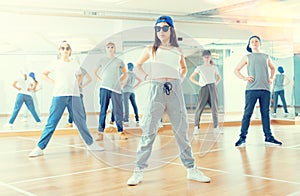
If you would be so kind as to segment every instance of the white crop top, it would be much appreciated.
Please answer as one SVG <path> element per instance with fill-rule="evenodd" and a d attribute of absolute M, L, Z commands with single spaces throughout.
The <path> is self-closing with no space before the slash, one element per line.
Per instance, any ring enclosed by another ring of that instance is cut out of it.
<path fill-rule="evenodd" d="M 169 78 L 180 79 L 180 73 L 179 75 L 180 65 L 181 53 L 176 49 L 178 48 L 168 49 L 164 49 L 158 48 L 154 57 L 152 54 L 152 50 L 150 50 L 151 54 L 150 67 L 148 67 L 149 69 L 148 74 L 152 79 Z"/>

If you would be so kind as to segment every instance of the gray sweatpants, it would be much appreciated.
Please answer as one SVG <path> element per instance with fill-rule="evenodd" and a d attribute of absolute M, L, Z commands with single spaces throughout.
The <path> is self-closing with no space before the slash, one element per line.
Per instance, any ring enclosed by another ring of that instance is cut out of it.
<path fill-rule="evenodd" d="M 200 127 L 200 118 L 204 109 L 206 104 L 208 103 L 210 105 L 213 119 L 214 128 L 218 127 L 218 99 L 216 87 L 215 83 L 210 83 L 212 84 L 208 84 L 200 89 L 199 91 L 198 100 L 196 108 L 195 117 L 195 122 L 194 126 L 196 127 L 196 126 Z"/>
<path fill-rule="evenodd" d="M 143 132 L 140 140 L 139 145 L 137 152 L 136 168 L 143 169 L 148 166 L 147 162 L 151 154 L 154 141 L 155 140 L 160 121 L 165 111 L 168 115 L 172 125 L 173 132 L 177 142 L 181 160 L 185 167 L 190 168 L 194 167 L 194 161 L 190 144 L 187 133 L 189 126 L 188 127 L 187 113 L 183 96 L 181 84 L 180 80 L 169 81 L 169 91 L 165 89 L 166 83 L 164 86 L 164 82 L 155 81 L 151 83 L 147 108 L 144 113 L 145 113 L 141 123 L 141 127 Z"/>

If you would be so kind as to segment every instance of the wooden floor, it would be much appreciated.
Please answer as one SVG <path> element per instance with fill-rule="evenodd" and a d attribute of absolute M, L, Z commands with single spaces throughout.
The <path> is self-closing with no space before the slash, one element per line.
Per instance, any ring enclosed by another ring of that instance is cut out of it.
<path fill-rule="evenodd" d="M 107 134 L 103 142 L 98 143 L 107 150 L 101 152 L 91 153 L 86 150 L 81 139 L 76 131 L 57 131 L 44 152 L 44 156 L 33 158 L 27 157 L 39 138 L 40 132 L 33 134 L 29 132 L 7 135 L 0 135 L 0 195 L 6 196 L 25 195 L 31 196 L 36 195 L 40 196 L 49 195 L 53 196 L 68 195 L 141 195 L 146 196 L 163 195 L 237 195 L 241 196 L 254 195 L 300 195 L 300 125 L 273 125 L 272 129 L 275 136 L 284 143 L 282 147 L 265 147 L 264 138 L 260 125 L 251 125 L 249 132 L 246 147 L 242 149 L 235 148 L 234 144 L 238 138 L 240 126 L 223 126 L 224 134 L 216 136 L 209 128 L 205 127 L 201 130 L 201 135 L 192 139 L 192 148 L 198 167 L 208 176 L 212 179 L 211 183 L 200 183 L 186 179 L 186 171 L 177 155 L 178 151 L 172 132 L 169 125 L 160 130 L 155 143 L 150 161 L 149 170 L 145 172 L 143 182 L 135 187 L 126 185 L 127 179 L 131 176 L 137 147 L 140 135 L 139 129 L 129 130 L 129 139 L 125 141 L 115 140 L 112 134 Z M 192 126 L 189 133 L 191 136 Z M 95 130 L 91 131 L 96 134 Z"/>

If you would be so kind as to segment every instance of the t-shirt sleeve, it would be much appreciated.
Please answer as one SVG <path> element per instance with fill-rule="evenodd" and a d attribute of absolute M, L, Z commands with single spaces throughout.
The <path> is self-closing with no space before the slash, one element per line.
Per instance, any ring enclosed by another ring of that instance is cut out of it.
<path fill-rule="evenodd" d="M 125 66 L 124 62 L 121 60 L 120 61 L 120 69 L 123 69 Z"/>
<path fill-rule="evenodd" d="M 216 75 L 220 75 L 220 74 L 219 70 L 217 66 L 213 66 L 215 67 L 215 73 Z"/>
<path fill-rule="evenodd" d="M 81 72 L 82 75 L 86 75 L 87 73 L 87 71 L 82 67 L 80 68 Z"/>
<path fill-rule="evenodd" d="M 53 72 L 56 64 L 57 64 L 57 61 L 52 61 L 52 62 L 48 64 L 44 70 L 45 71 Z"/>
<path fill-rule="evenodd" d="M 195 68 L 194 72 L 198 74 L 200 73 L 200 67 L 199 66 Z"/>
<path fill-rule="evenodd" d="M 81 75 L 82 74 L 82 70 L 81 69 L 80 64 L 75 61 L 74 62 L 74 63 L 77 68 L 76 69 L 76 73 L 75 71 L 76 76 Z"/>

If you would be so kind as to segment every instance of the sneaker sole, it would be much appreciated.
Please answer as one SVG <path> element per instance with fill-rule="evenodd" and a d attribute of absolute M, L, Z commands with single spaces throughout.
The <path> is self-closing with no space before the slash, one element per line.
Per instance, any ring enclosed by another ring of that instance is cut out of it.
<path fill-rule="evenodd" d="M 281 146 L 283 144 L 277 144 L 269 142 L 265 142 L 265 145 L 270 146 Z"/>
<path fill-rule="evenodd" d="M 242 144 L 237 146 L 234 147 L 240 148 L 245 147 L 245 143 Z"/>
<path fill-rule="evenodd" d="M 140 183 L 142 182 L 140 182 L 136 184 L 126 184 L 129 186 L 136 186 Z"/>
<path fill-rule="evenodd" d="M 135 186 L 141 183 L 142 181 L 137 182 L 139 183 L 127 183 L 128 186 Z"/>
<path fill-rule="evenodd" d="M 104 149 L 88 149 L 88 151 L 104 151 L 106 149 L 102 148 Z"/>
<path fill-rule="evenodd" d="M 28 155 L 29 158 L 35 158 L 33 157 L 43 156 L 43 154 L 39 154 L 37 155 Z"/>
<path fill-rule="evenodd" d="M 209 183 L 210 183 L 211 180 L 201 180 L 193 178 L 186 178 L 189 180 L 193 180 L 198 182 Z"/>

